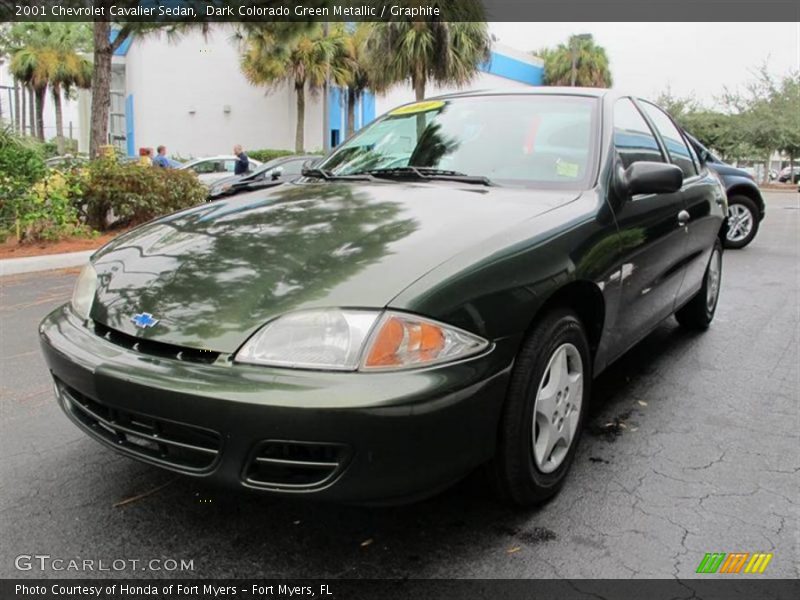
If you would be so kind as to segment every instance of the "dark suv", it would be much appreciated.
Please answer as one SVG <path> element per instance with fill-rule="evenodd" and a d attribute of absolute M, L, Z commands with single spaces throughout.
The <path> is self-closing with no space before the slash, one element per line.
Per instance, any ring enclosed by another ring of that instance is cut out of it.
<path fill-rule="evenodd" d="M 747 246 L 756 236 L 761 221 L 765 215 L 765 203 L 759 188 L 751 174 L 746 171 L 728 164 L 721 160 L 692 136 L 688 136 L 698 154 L 708 167 L 717 173 L 725 186 L 728 199 L 728 228 L 725 241 L 725 248 L 739 249 Z"/>

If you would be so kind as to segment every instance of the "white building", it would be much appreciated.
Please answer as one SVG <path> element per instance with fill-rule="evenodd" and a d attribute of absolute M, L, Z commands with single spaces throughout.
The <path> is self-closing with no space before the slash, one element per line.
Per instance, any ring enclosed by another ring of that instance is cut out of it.
<path fill-rule="evenodd" d="M 297 101 L 289 85 L 271 90 L 249 84 L 241 73 L 239 49 L 230 26 L 218 25 L 206 37 L 200 32 L 191 32 L 171 40 L 165 33 L 130 39 L 116 52 L 113 63 L 110 129 L 111 142 L 126 154 L 135 155 L 140 147 L 155 147 L 163 143 L 171 155 L 185 158 L 228 153 L 237 142 L 247 149 L 294 149 Z M 469 89 L 498 89 L 542 85 L 543 66 L 541 59 L 496 43 L 489 63 L 483 66 Z M 356 108 L 356 129 L 392 108 L 415 98 L 410 85 L 400 83 L 383 96 L 367 93 Z M 323 99 L 321 94 L 306 94 L 305 147 L 310 151 L 323 149 Z M 345 93 L 334 87 L 330 92 L 330 139 L 333 146 L 344 140 L 346 129 Z M 69 119 L 78 121 L 79 149 L 84 152 L 88 150 L 90 97 L 88 92 L 82 92 L 76 106 L 68 106 Z M 429 85 L 426 93 L 430 96 L 456 90 Z"/>

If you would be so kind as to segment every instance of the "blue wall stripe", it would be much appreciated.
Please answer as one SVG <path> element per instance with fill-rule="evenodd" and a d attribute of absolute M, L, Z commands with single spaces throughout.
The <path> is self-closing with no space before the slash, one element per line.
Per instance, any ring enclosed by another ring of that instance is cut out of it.
<path fill-rule="evenodd" d="M 125 56 L 127 53 L 131 45 L 133 39 L 133 35 L 129 35 L 119 48 L 116 49 L 114 53 L 115 56 Z M 115 40 L 119 32 L 119 29 L 112 29 L 109 34 L 109 41 L 112 42 Z"/>
<path fill-rule="evenodd" d="M 362 117 L 360 126 L 363 126 L 371 122 L 375 119 L 375 96 L 373 92 L 369 91 L 365 91 L 362 95 L 361 100 L 361 115 Z"/>
<path fill-rule="evenodd" d="M 511 80 L 533 85 L 543 85 L 543 67 L 538 65 L 531 64 L 493 51 L 489 62 L 483 64 L 479 67 L 481 71 Z"/>
<path fill-rule="evenodd" d="M 126 136 L 126 148 L 128 156 L 136 156 L 136 152 L 134 134 L 134 108 L 133 95 L 131 94 L 126 97 L 125 108 Z"/>

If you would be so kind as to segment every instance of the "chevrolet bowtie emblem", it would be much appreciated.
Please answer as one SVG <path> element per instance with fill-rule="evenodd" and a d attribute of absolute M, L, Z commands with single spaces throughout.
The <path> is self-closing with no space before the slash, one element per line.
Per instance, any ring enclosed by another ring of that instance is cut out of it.
<path fill-rule="evenodd" d="M 135 314 L 131 319 L 135 326 L 141 328 L 147 328 L 155 326 L 159 321 L 159 319 L 154 318 L 152 314 L 144 312 L 146 313 Z"/>

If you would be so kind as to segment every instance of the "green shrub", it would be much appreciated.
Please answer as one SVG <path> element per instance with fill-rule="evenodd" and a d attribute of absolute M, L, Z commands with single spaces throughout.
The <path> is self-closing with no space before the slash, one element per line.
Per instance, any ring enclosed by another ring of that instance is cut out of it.
<path fill-rule="evenodd" d="M 41 179 L 45 172 L 45 165 L 39 144 L 31 139 L 20 136 L 8 128 L 1 128 L 0 133 L 0 173 L 11 176 L 20 181 L 31 184 Z"/>
<path fill-rule="evenodd" d="M 133 162 L 119 163 L 111 157 L 94 161 L 90 164 L 83 193 L 88 223 L 94 228 L 102 231 L 108 229 L 111 211 L 121 224 L 132 225 L 202 203 L 206 200 L 207 191 L 194 174 L 188 171 L 149 167 Z"/>
<path fill-rule="evenodd" d="M 80 196 L 82 175 L 77 172 L 50 171 L 43 179 L 31 186 L 26 183 L 22 185 L 7 176 L 0 177 L 0 196 L 10 191 L 4 223 L 5 236 L 13 233 L 21 243 L 58 240 L 64 237 L 89 234 L 89 230 L 81 221 L 76 205 L 76 199 Z"/>
<path fill-rule="evenodd" d="M 11 129 L 7 127 L 0 129 L 0 238 L 5 238 L 12 234 L 22 237 L 24 230 L 24 224 L 21 220 L 35 205 L 31 187 L 43 177 L 46 171 L 39 145 L 30 139 L 20 136 Z"/>
<path fill-rule="evenodd" d="M 245 151 L 249 158 L 262 162 L 266 162 L 281 157 L 296 154 L 295 152 L 290 150 L 268 149 L 261 149 L 259 150 Z"/>

